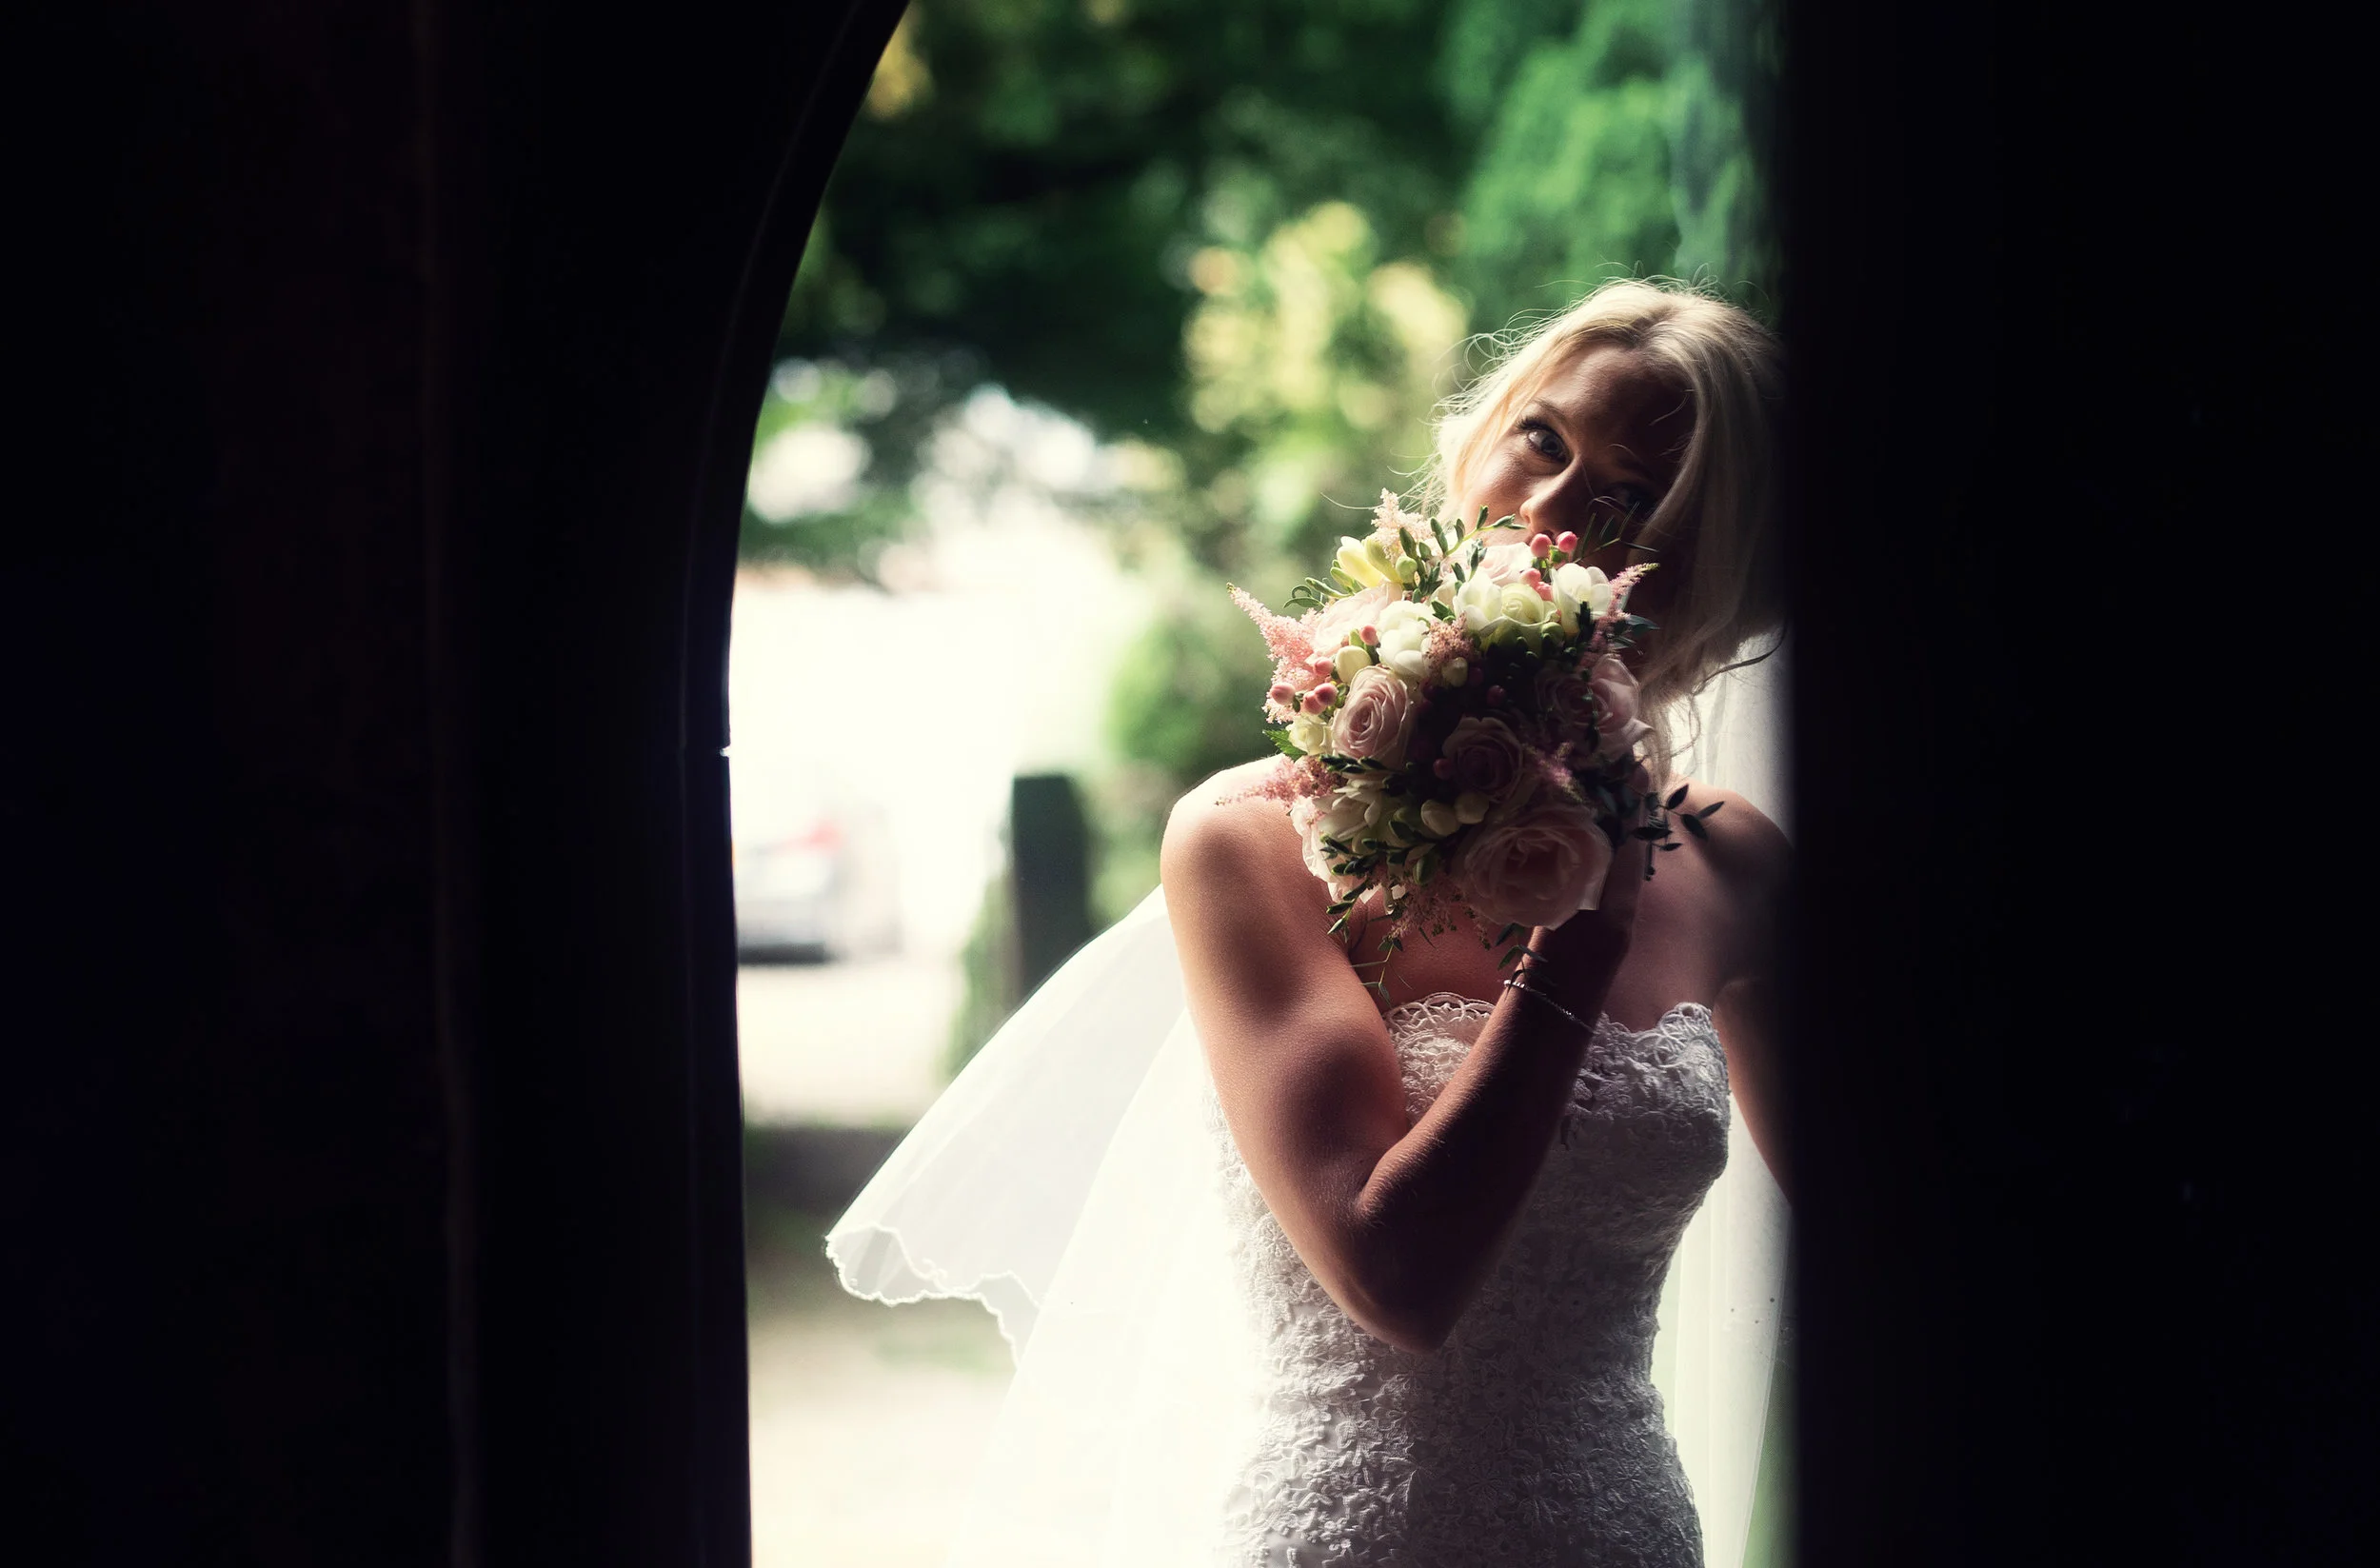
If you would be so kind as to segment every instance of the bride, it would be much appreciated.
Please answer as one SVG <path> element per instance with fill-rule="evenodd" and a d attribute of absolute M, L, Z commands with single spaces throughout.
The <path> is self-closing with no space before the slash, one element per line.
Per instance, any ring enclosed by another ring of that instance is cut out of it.
<path fill-rule="evenodd" d="M 1264 764 L 1224 773 L 1183 798 L 1167 827 L 1160 893 L 1052 978 L 921 1123 L 829 1237 L 847 1288 L 885 1300 L 968 1294 L 1000 1313 L 1020 1362 L 954 1562 L 1688 1566 L 1740 1560 L 1774 1333 L 1777 1213 L 1754 1191 L 1712 1204 L 1700 1263 L 1672 1264 L 1707 1193 L 1732 1161 L 1783 1168 L 1772 995 L 1772 906 L 1789 863 L 1785 836 L 1748 799 L 1677 769 L 1690 701 L 1779 620 L 1770 499 L 1778 356 L 1768 331 L 1739 310 L 1682 288 L 1612 283 L 1525 337 L 1440 422 L 1435 502 L 1537 534 L 1619 535 L 1597 566 L 1657 561 L 1630 605 L 1657 624 L 1637 659 L 1647 715 L 1646 781 L 1717 812 L 1674 854 L 1624 838 L 1598 906 L 1530 934 L 1529 984 L 1510 986 L 1493 950 L 1459 935 L 1411 943 L 1382 966 L 1378 923 L 1359 921 L 1342 946 L 1285 812 L 1244 792 Z M 1654 1379 L 1666 1281 L 1678 1335 L 1668 1380 L 1701 1421 L 1682 1461 Z"/>

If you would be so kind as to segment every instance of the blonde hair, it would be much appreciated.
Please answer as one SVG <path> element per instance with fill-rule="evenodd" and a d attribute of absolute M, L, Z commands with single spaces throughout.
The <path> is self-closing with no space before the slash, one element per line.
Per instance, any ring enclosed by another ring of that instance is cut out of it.
<path fill-rule="evenodd" d="M 1610 344 L 1642 354 L 1687 388 L 1695 424 L 1674 485 L 1651 516 L 1628 539 L 1653 552 L 1673 595 L 1658 632 L 1648 641 L 1638 673 L 1647 719 L 1656 726 L 1648 760 L 1655 777 L 1666 780 L 1678 747 L 1673 713 L 1734 663 L 1752 640 L 1782 626 L 1775 499 L 1776 423 L 1781 390 L 1781 348 L 1774 334 L 1747 312 L 1682 284 L 1616 279 L 1558 315 L 1491 341 L 1501 350 L 1487 372 L 1443 406 L 1424 497 L 1429 516 L 1458 501 L 1477 463 L 1527 400 L 1577 352 Z"/>

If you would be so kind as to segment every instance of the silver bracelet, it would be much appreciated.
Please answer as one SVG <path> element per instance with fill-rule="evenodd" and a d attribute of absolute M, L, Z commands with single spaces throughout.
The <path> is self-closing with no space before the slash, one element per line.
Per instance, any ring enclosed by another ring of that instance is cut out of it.
<path fill-rule="evenodd" d="M 1517 976 L 1503 982 L 1503 988 L 1535 998 L 1555 1011 L 1580 1030 L 1592 1033 L 1592 1027 L 1546 993 L 1523 983 L 1520 977 Z"/>

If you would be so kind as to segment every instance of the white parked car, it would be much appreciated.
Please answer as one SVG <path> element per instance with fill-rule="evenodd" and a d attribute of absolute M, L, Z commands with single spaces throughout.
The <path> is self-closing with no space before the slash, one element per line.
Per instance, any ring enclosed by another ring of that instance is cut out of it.
<path fill-rule="evenodd" d="M 735 899 L 740 960 L 831 961 L 888 950 L 899 944 L 898 880 L 891 837 L 882 810 L 867 803 L 830 800 L 796 758 L 744 756 L 741 751 L 730 754 Z"/>

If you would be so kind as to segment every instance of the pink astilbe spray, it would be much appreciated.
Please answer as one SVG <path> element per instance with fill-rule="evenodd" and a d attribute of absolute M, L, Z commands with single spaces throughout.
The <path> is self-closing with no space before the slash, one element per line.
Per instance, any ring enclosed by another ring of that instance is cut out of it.
<path fill-rule="evenodd" d="M 1396 543 L 1400 528 L 1411 530 L 1416 537 L 1423 539 L 1431 537 L 1427 520 L 1403 510 L 1399 497 L 1384 487 L 1380 493 L 1380 502 L 1374 514 L 1374 535 L 1385 545 Z"/>
<path fill-rule="evenodd" d="M 1607 626 L 1625 613 L 1626 601 L 1634 587 L 1656 567 L 1656 563 L 1641 563 L 1628 567 L 1611 579 L 1613 595 L 1610 608 L 1597 621 L 1598 627 Z"/>
<path fill-rule="evenodd" d="M 1250 782 L 1218 799 L 1215 804 L 1230 804 L 1251 800 L 1259 800 L 1286 806 L 1306 799 L 1326 797 L 1332 793 L 1336 784 L 1327 769 L 1315 758 L 1292 759 L 1285 756 Z"/>
<path fill-rule="evenodd" d="M 1610 607 L 1595 621 L 1595 632 L 1580 655 L 1579 664 L 1582 669 L 1610 650 L 1610 634 L 1613 627 L 1626 613 L 1626 604 L 1632 590 L 1658 563 L 1642 563 L 1627 568 L 1610 580 L 1613 592 Z"/>
<path fill-rule="evenodd" d="M 1524 747 L 1527 770 L 1535 775 L 1541 785 L 1562 794 L 1576 796 L 1577 791 L 1568 759 L 1575 748 L 1566 741 L 1549 751 L 1536 746 Z"/>
<path fill-rule="evenodd" d="M 1286 670 L 1293 665 L 1301 675 L 1314 651 L 1310 631 L 1302 621 L 1275 613 L 1246 590 L 1234 586 L 1228 589 L 1233 602 L 1258 625 L 1269 650 L 1284 668 L 1276 679 L 1287 680 Z"/>
<path fill-rule="evenodd" d="M 1480 651 L 1476 641 L 1460 621 L 1440 623 L 1432 630 L 1424 646 L 1424 655 L 1433 673 L 1442 668 L 1449 660 L 1461 658 L 1474 669 L 1478 668 Z"/>
<path fill-rule="evenodd" d="M 1315 665 L 1311 613 L 1302 620 L 1278 614 L 1249 593 L 1235 586 L 1229 591 L 1234 603 L 1256 623 L 1276 661 L 1273 685 L 1263 708 L 1273 722 L 1283 722 L 1299 710 L 1302 700 L 1326 678 Z"/>

